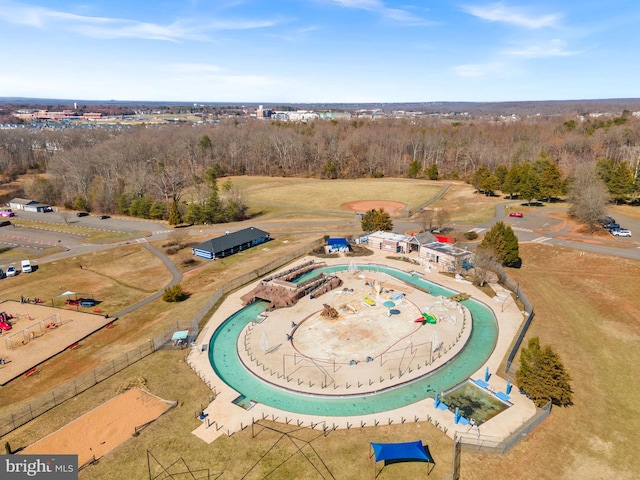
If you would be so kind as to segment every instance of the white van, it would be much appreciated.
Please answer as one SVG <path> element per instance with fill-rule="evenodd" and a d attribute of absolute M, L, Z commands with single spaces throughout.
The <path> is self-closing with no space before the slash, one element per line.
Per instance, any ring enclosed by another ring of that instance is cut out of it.
<path fill-rule="evenodd" d="M 32 271 L 32 267 L 29 260 L 25 260 L 21 261 L 21 271 L 24 273 L 31 273 Z"/>

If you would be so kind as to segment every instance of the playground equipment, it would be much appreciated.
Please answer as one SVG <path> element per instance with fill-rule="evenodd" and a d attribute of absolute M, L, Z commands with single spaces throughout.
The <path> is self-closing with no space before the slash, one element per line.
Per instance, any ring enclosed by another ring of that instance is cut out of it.
<path fill-rule="evenodd" d="M 9 319 L 13 318 L 13 316 L 4 312 L 0 312 L 0 330 L 7 331 L 8 331 L 12 329 L 12 325 L 9 321 Z"/>
<path fill-rule="evenodd" d="M 413 321 L 417 323 L 421 323 L 425 324 L 426 323 L 435 325 L 437 323 L 437 319 L 434 315 L 427 313 L 423 312 L 421 317 L 420 317 Z"/>

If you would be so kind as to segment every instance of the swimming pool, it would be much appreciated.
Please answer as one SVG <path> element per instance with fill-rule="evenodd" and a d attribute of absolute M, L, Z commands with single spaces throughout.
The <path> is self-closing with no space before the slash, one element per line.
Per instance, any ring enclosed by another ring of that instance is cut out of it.
<path fill-rule="evenodd" d="M 469 420 L 473 419 L 476 425 L 480 425 L 497 415 L 509 407 L 509 405 L 494 395 L 481 388 L 471 381 L 468 381 L 448 392 L 445 392 L 440 400 L 454 413 L 457 407 L 461 416 Z"/>
<path fill-rule="evenodd" d="M 473 322 L 470 338 L 459 354 L 446 364 L 426 376 L 384 391 L 358 395 L 333 396 L 304 394 L 273 385 L 257 377 L 244 367 L 236 351 L 237 341 L 244 327 L 266 309 L 268 302 L 262 301 L 256 302 L 236 312 L 223 322 L 214 333 L 210 342 L 209 359 L 214 371 L 226 384 L 239 393 L 256 402 L 294 413 L 327 416 L 352 416 L 382 412 L 406 406 L 428 397 L 434 397 L 436 392 L 445 391 L 465 381 L 483 365 L 495 348 L 498 332 L 496 319 L 492 311 L 485 305 L 472 298 L 462 302 L 472 315 Z M 428 281 L 418 276 L 386 266 L 374 265 L 357 265 L 359 270 L 383 272 L 409 284 L 428 290 L 434 296 L 451 296 L 457 292 Z M 321 273 L 332 273 L 347 270 L 349 266 L 341 265 L 321 268 L 305 274 L 305 280 Z"/>

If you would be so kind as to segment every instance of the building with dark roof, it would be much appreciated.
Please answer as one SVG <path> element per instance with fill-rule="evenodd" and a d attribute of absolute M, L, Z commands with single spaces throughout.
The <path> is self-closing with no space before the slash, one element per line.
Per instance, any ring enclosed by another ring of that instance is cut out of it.
<path fill-rule="evenodd" d="M 254 227 L 251 227 L 231 233 L 227 233 L 222 236 L 208 240 L 192 248 L 192 255 L 211 260 L 226 257 L 261 244 L 271 240 L 269 233 Z"/>

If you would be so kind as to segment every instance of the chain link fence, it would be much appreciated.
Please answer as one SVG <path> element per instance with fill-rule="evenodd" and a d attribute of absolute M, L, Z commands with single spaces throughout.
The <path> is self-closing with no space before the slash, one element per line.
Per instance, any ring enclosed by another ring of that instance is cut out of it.
<path fill-rule="evenodd" d="M 311 250 L 323 244 L 324 239 L 318 239 L 270 262 L 253 271 L 224 283 L 195 314 L 189 321 L 177 321 L 157 336 L 132 349 L 128 352 L 100 366 L 86 374 L 34 399 L 31 403 L 16 409 L 0 418 L 0 437 L 5 435 L 68 400 L 96 385 L 158 350 L 168 348 L 183 348 L 196 339 L 199 332 L 199 326 L 223 296 L 306 254 Z M 173 333 L 180 330 L 188 330 L 187 342 L 172 342 Z"/>
<path fill-rule="evenodd" d="M 511 369 L 513 361 L 531 324 L 534 317 L 534 309 L 533 305 L 529 300 L 525 293 L 521 289 L 519 283 L 510 278 L 502 266 L 498 266 L 497 273 L 499 274 L 501 283 L 510 290 L 515 293 L 517 299 L 523 304 L 527 317 L 520 330 L 513 346 L 507 358 L 505 372 L 508 375 L 512 375 Z"/>
<path fill-rule="evenodd" d="M 454 437 L 454 450 L 453 467 L 451 475 L 446 478 L 446 480 L 459 480 L 461 471 L 461 452 L 466 451 L 491 454 L 497 454 L 501 455 L 506 453 L 550 415 L 552 403 L 550 400 L 545 406 L 535 412 L 537 413 L 526 421 L 517 429 L 506 438 L 500 438 L 471 433 L 457 433 Z"/>
<path fill-rule="evenodd" d="M 456 434 L 454 441 L 460 442 L 463 451 L 470 451 L 482 453 L 499 454 L 505 454 L 522 439 L 525 437 L 545 419 L 548 417 L 551 411 L 552 402 L 550 400 L 545 406 L 537 410 L 536 413 L 513 432 L 506 438 L 501 438 L 475 434 L 470 432 L 468 433 Z"/>

